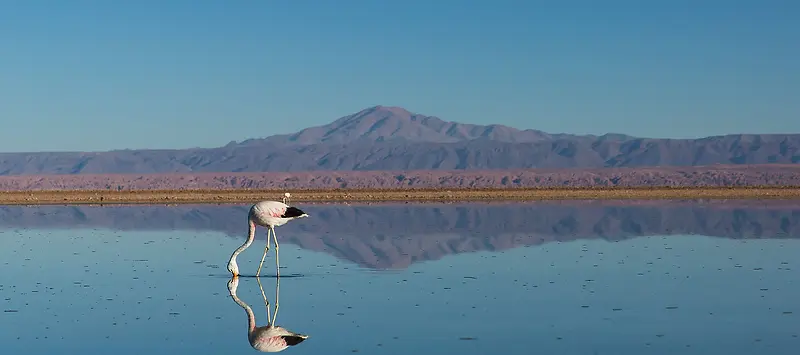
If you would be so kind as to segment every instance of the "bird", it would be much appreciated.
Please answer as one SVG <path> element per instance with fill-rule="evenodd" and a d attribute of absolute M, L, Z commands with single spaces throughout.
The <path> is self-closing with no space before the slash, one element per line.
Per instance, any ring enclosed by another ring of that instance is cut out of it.
<path fill-rule="evenodd" d="M 276 278 L 276 294 L 275 311 L 270 320 L 270 307 L 259 278 L 256 278 L 266 307 L 268 324 L 265 326 L 257 327 L 254 313 L 251 307 L 240 299 L 237 295 L 237 291 L 239 278 L 234 275 L 227 283 L 230 296 L 239 306 L 245 310 L 248 320 L 248 340 L 252 348 L 258 351 L 265 352 L 279 352 L 284 350 L 290 346 L 296 345 L 308 339 L 308 335 L 293 332 L 275 324 L 278 309 L 279 281 L 280 277 Z"/>
<path fill-rule="evenodd" d="M 288 203 L 289 199 L 290 199 L 291 195 L 289 192 L 285 192 L 287 193 L 284 193 L 284 197 L 282 197 L 282 202 L 284 203 Z"/>
<path fill-rule="evenodd" d="M 233 252 L 229 260 L 227 268 L 230 273 L 234 276 L 239 276 L 239 269 L 236 260 L 237 256 L 251 245 L 255 237 L 256 225 L 268 228 L 266 244 L 256 275 L 259 278 L 264 260 L 270 248 L 270 233 L 274 237 L 276 258 L 276 275 L 280 276 L 279 267 L 279 246 L 275 232 L 275 227 L 281 226 L 295 219 L 309 217 L 307 213 L 297 208 L 278 201 L 260 201 L 251 206 L 248 213 L 248 237 L 244 244 L 243 244 Z"/>

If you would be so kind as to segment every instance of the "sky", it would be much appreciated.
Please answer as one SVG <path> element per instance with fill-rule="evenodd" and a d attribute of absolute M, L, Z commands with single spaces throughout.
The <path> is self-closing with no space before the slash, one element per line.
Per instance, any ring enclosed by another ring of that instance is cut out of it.
<path fill-rule="evenodd" d="M 646 137 L 691 138 L 734 133 L 800 133 L 800 2 L 790 0 L 554 1 L 518 0 L 438 0 L 434 1 L 324 0 L 140 0 L 136 1 L 68 0 L 0 0 L 0 152 L 92 151 L 116 149 L 214 147 L 234 141 L 286 133 L 326 123 L 374 105 L 401 106 L 413 112 L 464 123 L 500 124 L 555 133 L 597 134 L 620 133 Z"/>

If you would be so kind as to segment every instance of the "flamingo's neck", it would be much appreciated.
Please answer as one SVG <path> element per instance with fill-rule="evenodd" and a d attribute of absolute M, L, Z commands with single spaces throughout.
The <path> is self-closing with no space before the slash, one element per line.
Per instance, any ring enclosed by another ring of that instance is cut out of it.
<path fill-rule="evenodd" d="M 255 236 L 255 224 L 252 218 L 248 217 L 248 224 L 249 226 L 248 231 L 248 235 L 247 239 L 244 244 L 243 244 L 233 252 L 229 261 L 229 264 L 235 264 L 237 256 L 246 249 L 253 243 Z"/>
<path fill-rule="evenodd" d="M 244 302 L 235 294 L 231 294 L 232 299 L 241 307 L 246 311 L 248 320 L 248 335 L 252 335 L 252 334 L 256 327 L 256 321 L 254 313 L 252 309 L 249 305 Z"/>

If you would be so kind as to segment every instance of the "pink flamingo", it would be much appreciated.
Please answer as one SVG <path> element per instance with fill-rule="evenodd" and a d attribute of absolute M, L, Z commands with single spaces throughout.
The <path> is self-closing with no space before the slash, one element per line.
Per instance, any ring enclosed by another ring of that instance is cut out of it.
<path fill-rule="evenodd" d="M 251 245 L 255 237 L 255 233 L 256 225 L 268 228 L 266 246 L 257 271 L 256 278 L 260 275 L 264 260 L 270 247 L 270 235 L 274 236 L 276 259 L 276 275 L 279 276 L 279 246 L 275 232 L 275 227 L 281 226 L 292 220 L 309 216 L 307 213 L 295 207 L 289 206 L 283 202 L 273 201 L 262 201 L 253 205 L 250 209 L 248 215 L 248 237 L 244 244 L 235 250 L 231 256 L 227 267 L 228 271 L 234 276 L 238 276 L 239 272 L 238 265 L 236 261 L 237 256 Z M 289 197 L 288 192 L 285 197 Z"/>

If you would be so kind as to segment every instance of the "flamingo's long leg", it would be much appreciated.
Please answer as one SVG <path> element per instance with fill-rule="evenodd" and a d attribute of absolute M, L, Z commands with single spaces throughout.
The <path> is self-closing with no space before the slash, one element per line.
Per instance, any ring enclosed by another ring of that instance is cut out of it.
<path fill-rule="evenodd" d="M 266 245 L 256 274 L 256 277 L 259 277 L 261 269 L 262 269 L 263 263 L 270 247 L 270 234 L 273 230 L 269 227 L 267 230 L 267 236 Z"/>
<path fill-rule="evenodd" d="M 269 323 L 272 316 L 271 315 L 269 302 L 265 294 L 262 283 L 261 284 L 260 278 L 257 277 L 256 279 L 260 289 L 265 306 L 267 315 L 267 319 Z"/>
<path fill-rule="evenodd" d="M 279 272 L 280 267 L 279 262 L 279 243 L 278 245 L 277 237 L 274 230 L 274 227 L 269 227 L 272 229 L 272 233 L 274 238 L 275 245 L 276 259 L 276 276 L 280 276 L 280 270 Z"/>
<path fill-rule="evenodd" d="M 273 314 L 272 323 L 270 324 L 275 324 L 276 319 L 279 306 L 279 279 L 281 278 L 277 277 L 276 278 L 276 296 L 275 301 L 276 299 L 276 305 L 275 310 Z"/>

